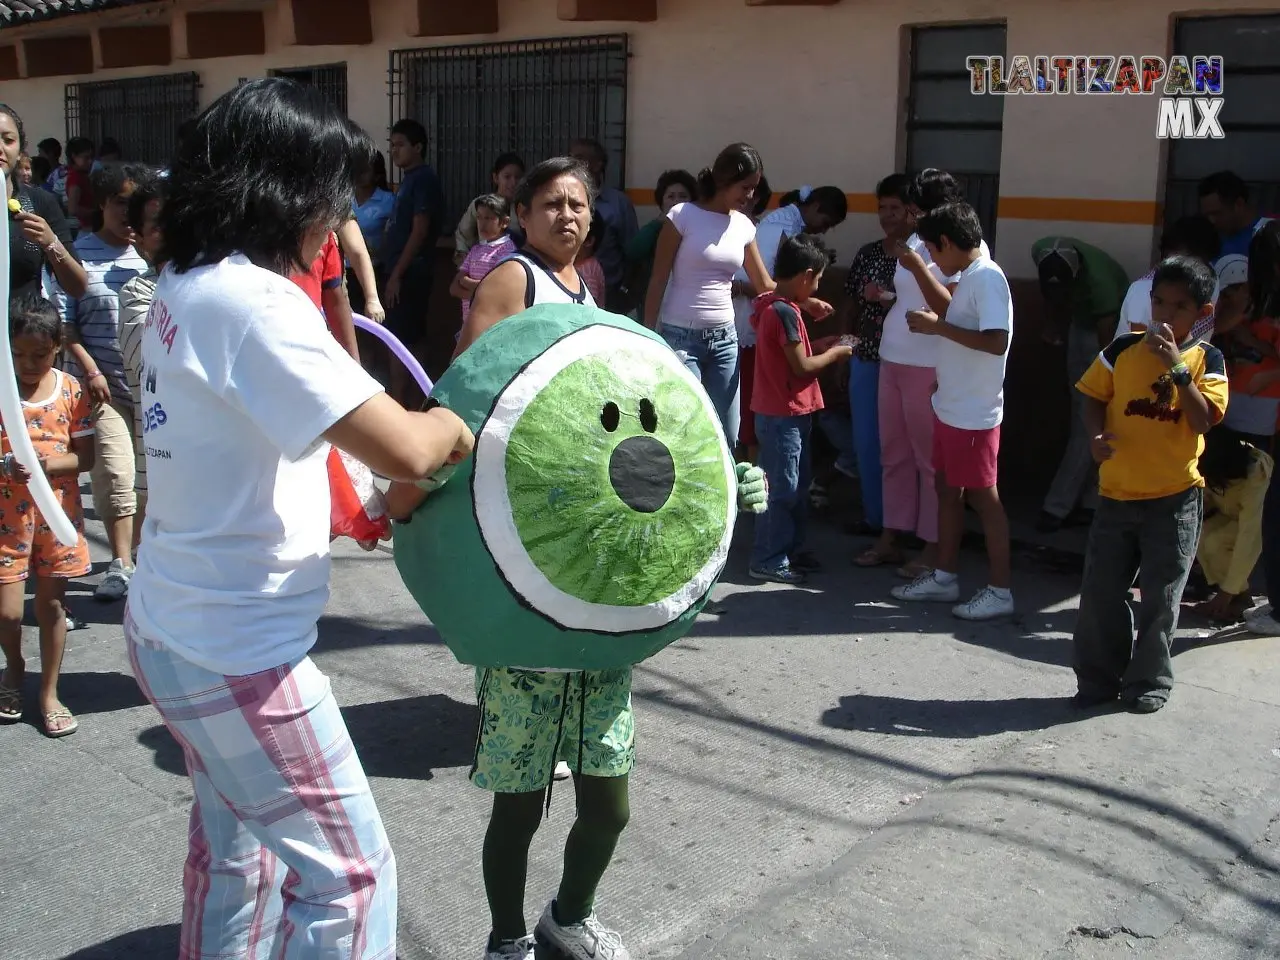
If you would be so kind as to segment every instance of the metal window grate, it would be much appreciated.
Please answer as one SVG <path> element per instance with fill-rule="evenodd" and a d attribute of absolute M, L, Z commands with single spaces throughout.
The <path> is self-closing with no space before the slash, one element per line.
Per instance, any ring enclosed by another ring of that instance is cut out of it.
<path fill-rule="evenodd" d="M 345 115 L 348 111 L 348 96 L 347 63 L 343 63 L 293 68 L 274 69 L 269 72 L 271 76 L 289 78 L 305 86 L 314 87 L 332 104 Z"/>
<path fill-rule="evenodd" d="M 199 75 L 192 72 L 96 82 L 68 83 L 65 88 L 65 116 L 67 137 L 85 136 L 100 144 L 107 136 L 119 141 L 124 159 L 159 165 L 167 164 L 173 155 L 180 127 L 199 112 Z"/>
<path fill-rule="evenodd" d="M 1280 98 L 1280 15 L 1179 18 L 1175 26 L 1174 53 L 1190 57 L 1200 55 L 1222 55 L 1224 62 L 1224 101 L 1221 118 L 1225 140 L 1170 140 L 1168 144 L 1163 222 L 1167 225 L 1182 216 L 1199 212 L 1198 184 L 1207 175 L 1223 169 L 1233 169 L 1249 184 L 1251 200 L 1264 215 L 1280 211 L 1280 113 L 1274 106 Z M 1237 91 L 1230 98 L 1225 95 L 1230 90 Z M 1248 92 L 1239 91 L 1243 82 Z"/>
<path fill-rule="evenodd" d="M 491 164 L 501 152 L 515 150 L 528 164 L 566 153 L 574 137 L 596 138 L 608 151 L 607 185 L 625 188 L 625 171 L 629 38 L 625 35 L 605 35 L 391 51 L 389 75 L 391 125 L 403 118 L 417 119 L 429 133 L 426 158 L 441 178 L 449 217 L 456 220 L 472 199 L 489 188 Z"/>
<path fill-rule="evenodd" d="M 965 63 L 967 56 L 1004 55 L 1006 46 L 1006 27 L 1002 24 L 977 24 L 948 27 L 924 27 L 911 29 L 909 56 L 909 91 L 905 114 L 907 173 L 916 173 L 928 167 L 941 167 L 954 175 L 978 214 L 988 244 L 994 246 L 998 210 L 1004 97 L 974 95 L 969 92 L 970 75 Z"/>

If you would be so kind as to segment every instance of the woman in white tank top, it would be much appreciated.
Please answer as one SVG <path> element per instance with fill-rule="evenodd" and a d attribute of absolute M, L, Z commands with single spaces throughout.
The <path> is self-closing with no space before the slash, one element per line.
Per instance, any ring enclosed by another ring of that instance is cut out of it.
<path fill-rule="evenodd" d="M 473 295 L 470 312 L 461 330 L 455 356 L 460 354 L 489 327 L 540 303 L 573 303 L 596 306 L 574 262 L 590 230 L 595 190 L 590 174 L 582 163 L 565 157 L 546 160 L 532 168 L 518 187 L 515 202 L 515 214 L 526 237 L 520 251 L 503 261 L 485 277 Z"/>

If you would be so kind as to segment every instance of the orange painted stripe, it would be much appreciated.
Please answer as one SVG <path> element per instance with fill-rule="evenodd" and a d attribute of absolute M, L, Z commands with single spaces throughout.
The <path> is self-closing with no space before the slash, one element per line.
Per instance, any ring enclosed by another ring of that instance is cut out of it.
<path fill-rule="evenodd" d="M 1161 205 L 1153 201 L 1025 197 L 1000 196 L 999 200 L 998 217 L 1014 219 L 1118 224 L 1152 226 L 1159 222 L 1161 217 Z"/>
<path fill-rule="evenodd" d="M 1127 225 L 1152 226 L 1160 222 L 1162 206 L 1155 201 L 1000 196 L 997 216 L 1007 219 L 1115 224 Z M 850 193 L 846 195 L 851 213 L 872 214 L 877 213 L 877 197 L 872 193 Z M 644 188 L 630 188 L 626 192 L 636 206 L 654 206 L 653 190 Z M 778 199 L 788 191 L 775 191 L 769 206 L 775 209 Z"/>

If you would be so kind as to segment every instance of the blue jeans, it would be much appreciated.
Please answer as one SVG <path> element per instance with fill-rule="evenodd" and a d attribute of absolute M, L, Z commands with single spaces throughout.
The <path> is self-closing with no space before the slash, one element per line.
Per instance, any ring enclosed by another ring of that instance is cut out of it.
<path fill-rule="evenodd" d="M 700 381 L 720 419 L 728 446 L 732 450 L 738 442 L 739 428 L 739 351 L 736 329 L 733 324 L 709 329 L 691 329 L 663 323 L 660 333 L 684 364 Z"/>
<path fill-rule="evenodd" d="M 852 413 L 852 436 L 861 487 L 864 519 L 870 527 L 883 528 L 883 492 L 879 429 L 878 402 L 880 363 L 853 358 L 850 365 L 849 394 Z"/>
<path fill-rule="evenodd" d="M 759 463 L 768 479 L 768 504 L 766 512 L 755 517 L 755 534 L 750 566 L 756 570 L 775 571 L 788 567 L 790 555 L 798 551 L 804 539 L 807 524 L 808 492 L 811 481 L 811 440 L 812 418 L 808 416 L 782 417 L 754 414 L 759 446 Z"/>
<path fill-rule="evenodd" d="M 852 439 L 852 431 L 850 419 L 843 414 L 824 409 L 818 415 L 818 423 L 824 435 L 837 454 L 836 465 L 851 471 L 856 467 L 856 459 Z"/>

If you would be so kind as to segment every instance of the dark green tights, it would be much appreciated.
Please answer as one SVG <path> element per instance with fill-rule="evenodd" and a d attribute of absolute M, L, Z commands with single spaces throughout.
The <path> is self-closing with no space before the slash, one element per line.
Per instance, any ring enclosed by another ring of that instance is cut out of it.
<path fill-rule="evenodd" d="M 556 900 L 556 913 L 559 923 L 579 923 L 591 913 L 598 884 L 610 862 L 618 839 L 629 821 L 628 777 L 605 778 L 588 776 L 574 776 L 577 816 L 566 842 L 562 878 Z M 483 873 L 492 919 L 493 940 L 497 942 L 515 941 L 528 933 L 524 911 L 529 846 L 543 818 L 545 791 L 516 794 L 495 794 L 492 813 L 483 848 Z"/>

